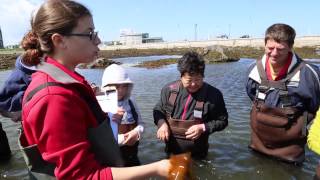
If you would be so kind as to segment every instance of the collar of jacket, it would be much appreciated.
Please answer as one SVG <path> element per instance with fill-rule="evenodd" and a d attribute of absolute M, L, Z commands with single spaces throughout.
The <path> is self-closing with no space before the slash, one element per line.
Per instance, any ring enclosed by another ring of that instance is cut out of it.
<path fill-rule="evenodd" d="M 258 70 L 257 66 L 255 65 L 253 69 L 251 71 L 249 75 L 249 79 L 250 78 L 260 84 L 261 82 L 260 76 Z M 288 69 L 288 72 L 292 71 L 291 70 L 298 61 L 298 59 L 295 53 L 293 52 L 292 60 L 290 65 Z M 299 74 L 301 73 L 297 73 L 291 78 L 290 82 L 291 81 L 299 82 L 300 81 L 300 77 Z M 266 69 L 265 65 L 266 63 L 266 55 L 264 55 L 261 60 L 263 65 L 263 68 Z"/>
<path fill-rule="evenodd" d="M 31 74 L 35 72 L 36 71 L 35 67 L 36 68 L 35 66 L 28 66 L 23 64 L 22 59 L 22 55 L 19 56 L 19 58 L 18 56 L 15 63 L 15 67 L 23 72 L 27 74 Z"/>
<path fill-rule="evenodd" d="M 82 84 L 80 82 L 70 76 L 62 70 L 59 68 L 51 64 L 41 61 L 41 63 L 36 66 L 36 70 L 42 72 L 46 73 L 47 74 L 51 77 L 58 82 L 60 82 L 66 84 L 74 83 L 78 83 Z"/>

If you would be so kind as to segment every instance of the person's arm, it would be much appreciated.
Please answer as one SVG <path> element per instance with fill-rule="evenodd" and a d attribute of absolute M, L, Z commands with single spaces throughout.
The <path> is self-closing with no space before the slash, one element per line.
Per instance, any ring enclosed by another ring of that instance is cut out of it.
<path fill-rule="evenodd" d="M 320 91 L 320 81 L 319 79 L 320 75 L 320 71 L 318 67 L 313 65 L 307 64 L 306 67 L 301 70 L 301 72 L 299 86 L 302 89 L 300 95 L 304 100 L 304 105 L 305 105 L 308 112 L 311 113 L 315 114 L 318 109 L 320 105 L 320 95 L 319 97 Z"/>
<path fill-rule="evenodd" d="M 95 155 L 91 153 L 90 149 L 91 145 L 87 138 L 88 128 L 92 122 L 88 121 L 88 114 L 90 111 L 84 101 L 76 97 L 64 94 L 65 95 L 48 95 L 42 98 L 35 104 L 33 104 L 28 115 L 26 120 L 23 121 L 23 126 L 29 143 L 33 144 L 37 143 L 40 151 L 44 160 L 56 164 L 55 174 L 58 179 L 99 179 L 103 180 L 112 179 L 138 179 L 152 177 L 168 177 L 170 166 L 169 160 L 163 160 L 153 163 L 141 166 L 126 168 L 102 167 L 96 160 Z"/>
<path fill-rule="evenodd" d="M 308 147 L 313 151 L 319 155 L 320 155 L 320 140 L 319 142 L 320 136 L 320 110 L 318 110 L 316 117 L 313 122 L 313 123 L 310 128 L 307 141 L 308 143 Z"/>
<path fill-rule="evenodd" d="M 161 121 L 161 124 L 165 121 L 166 117 L 165 107 L 167 103 L 169 94 L 169 90 L 166 86 L 162 88 L 160 96 L 160 99 L 155 106 L 153 110 L 154 123 L 159 127 L 158 121 Z"/>
<path fill-rule="evenodd" d="M 113 179 L 117 180 L 118 179 L 129 179 L 127 180 L 134 179 L 144 179 L 152 177 L 161 177 L 165 178 L 169 176 L 169 170 L 171 167 L 169 160 L 162 160 L 156 162 L 144 165 L 131 167 L 121 168 L 114 168 L 116 167 L 111 168 Z"/>
<path fill-rule="evenodd" d="M 21 111 L 21 108 L 22 98 L 27 87 L 30 81 L 28 77 L 23 77 L 26 76 L 22 71 L 15 69 L 10 75 L 7 79 L 3 86 L 3 87 L 0 92 L 0 108 L 2 111 L 13 112 Z"/>
<path fill-rule="evenodd" d="M 246 85 L 245 83 L 246 92 L 248 96 L 251 100 L 252 101 L 254 100 L 256 93 L 257 88 L 258 86 L 256 82 L 252 79 L 249 77 L 250 73 L 254 70 L 253 69 L 256 65 L 256 63 L 254 63 L 250 65 L 246 74 Z"/>
<path fill-rule="evenodd" d="M 156 124 L 158 128 L 157 133 L 157 138 L 158 138 L 162 141 L 168 141 L 169 139 L 170 134 L 169 127 L 166 121 L 166 116 L 165 107 L 167 103 L 170 91 L 169 90 L 166 86 L 162 88 L 160 96 L 160 99 L 156 105 L 153 110 L 153 114 L 155 126 Z"/>
<path fill-rule="evenodd" d="M 220 131 L 224 129 L 228 124 L 228 114 L 223 97 L 222 93 L 220 91 L 216 91 L 216 93 L 212 94 L 211 98 L 214 97 L 213 102 L 215 104 L 210 104 L 212 103 L 208 102 L 206 111 L 207 111 L 208 115 L 206 120 L 205 121 L 205 133 L 209 133 L 210 134 L 216 131 Z"/>
<path fill-rule="evenodd" d="M 258 85 L 255 81 L 249 78 L 247 81 L 246 88 L 246 90 L 247 94 L 251 101 L 254 101 L 256 95 L 256 91 L 258 87 L 257 87 Z"/>

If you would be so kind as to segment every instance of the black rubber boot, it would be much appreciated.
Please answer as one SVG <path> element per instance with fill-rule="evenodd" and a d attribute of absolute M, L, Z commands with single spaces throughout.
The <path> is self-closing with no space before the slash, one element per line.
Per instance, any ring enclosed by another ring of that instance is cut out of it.
<path fill-rule="evenodd" d="M 0 121 L 0 162 L 9 160 L 11 156 L 11 152 L 7 136 L 5 132 L 2 128 L 2 125 Z"/>

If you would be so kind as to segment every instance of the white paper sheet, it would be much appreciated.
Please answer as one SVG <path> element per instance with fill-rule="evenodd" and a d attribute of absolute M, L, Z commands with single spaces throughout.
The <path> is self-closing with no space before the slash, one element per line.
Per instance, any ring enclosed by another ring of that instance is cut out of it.
<path fill-rule="evenodd" d="M 115 138 L 118 142 L 118 124 L 115 122 L 111 120 L 112 116 L 112 115 L 116 113 L 118 109 L 118 102 L 117 91 L 114 89 L 112 89 L 101 95 L 96 96 L 97 99 L 99 104 L 104 112 L 108 113 L 108 116 L 110 117 L 110 124 Z"/>
<path fill-rule="evenodd" d="M 96 96 L 97 99 L 101 107 L 104 112 L 116 113 L 118 109 L 118 104 L 117 91 L 115 90 L 111 90 L 101 95 Z"/>

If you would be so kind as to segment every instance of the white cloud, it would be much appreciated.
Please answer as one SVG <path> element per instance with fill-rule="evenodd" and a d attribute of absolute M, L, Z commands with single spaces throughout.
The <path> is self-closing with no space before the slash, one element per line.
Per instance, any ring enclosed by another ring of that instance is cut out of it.
<path fill-rule="evenodd" d="M 30 21 L 32 13 L 39 5 L 42 2 L 39 0 L 0 0 L 0 27 L 1 27 L 4 44 L 5 46 L 8 45 L 19 44 L 22 38 L 27 31 L 30 30 Z"/>

